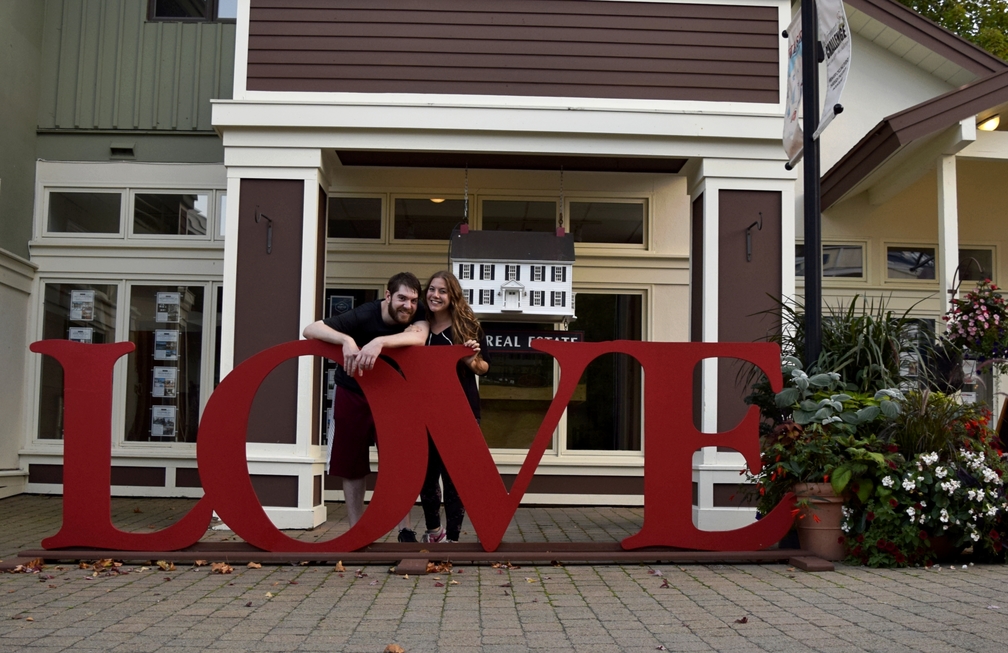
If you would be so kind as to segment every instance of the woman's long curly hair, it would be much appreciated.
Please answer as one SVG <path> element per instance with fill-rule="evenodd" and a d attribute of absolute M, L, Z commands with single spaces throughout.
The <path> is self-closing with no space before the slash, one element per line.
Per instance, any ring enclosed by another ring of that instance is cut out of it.
<path fill-rule="evenodd" d="M 449 309 L 451 314 L 453 337 L 454 344 L 463 344 L 468 340 L 476 340 L 482 344 L 483 331 L 479 322 L 467 301 L 457 278 L 451 271 L 441 270 L 432 275 L 425 286 L 424 293 L 425 298 L 432 281 L 439 278 L 443 280 L 447 287 L 450 304 Z"/>

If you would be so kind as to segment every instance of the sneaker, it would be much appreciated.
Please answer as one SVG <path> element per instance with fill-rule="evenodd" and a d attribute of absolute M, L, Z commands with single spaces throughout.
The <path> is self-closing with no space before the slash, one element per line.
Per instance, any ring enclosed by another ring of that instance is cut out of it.
<path fill-rule="evenodd" d="M 398 538 L 398 542 L 405 543 L 416 543 L 417 541 L 416 534 L 414 530 L 404 528 L 399 531 Z"/>
<path fill-rule="evenodd" d="M 439 543 L 445 540 L 446 535 L 443 527 L 440 527 L 433 531 L 426 531 L 422 537 L 420 542 L 427 543 Z"/>

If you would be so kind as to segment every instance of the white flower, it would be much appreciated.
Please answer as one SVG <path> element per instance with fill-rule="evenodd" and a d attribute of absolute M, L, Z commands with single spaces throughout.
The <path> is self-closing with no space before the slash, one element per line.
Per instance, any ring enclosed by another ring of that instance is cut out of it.
<path fill-rule="evenodd" d="M 987 508 L 986 513 L 988 517 L 993 517 L 997 515 L 998 510 L 997 506 L 992 505 Z"/>
<path fill-rule="evenodd" d="M 940 521 L 943 523 L 947 524 L 949 520 L 949 517 L 948 513 L 946 509 L 942 509 L 940 515 Z"/>
<path fill-rule="evenodd" d="M 913 479 L 909 478 L 905 478 L 902 483 L 902 487 L 907 491 L 911 491 L 915 489 L 916 485 Z"/>
<path fill-rule="evenodd" d="M 979 533 L 975 531 L 969 536 L 973 539 L 974 542 L 978 541 L 981 537 Z"/>
<path fill-rule="evenodd" d="M 916 512 L 914 507 L 908 507 L 906 510 L 907 514 L 909 515 L 911 519 L 915 516 L 915 512 Z"/>
<path fill-rule="evenodd" d="M 919 502 L 922 509 L 923 508 L 927 507 L 926 501 L 923 501 L 923 500 Z"/>
<path fill-rule="evenodd" d="M 944 478 L 947 474 L 948 472 L 946 468 L 942 466 L 938 466 L 935 471 L 935 475 L 939 478 Z"/>
<path fill-rule="evenodd" d="M 882 479 L 882 485 L 887 488 L 891 488 L 894 484 L 894 480 L 891 476 L 887 476 Z"/>
<path fill-rule="evenodd" d="M 989 483 L 1001 481 L 997 475 L 993 470 L 988 467 L 984 466 L 981 471 L 985 482 Z"/>
<path fill-rule="evenodd" d="M 949 494 L 954 493 L 961 485 L 959 481 L 955 480 L 949 480 L 940 484 L 941 489 Z"/>
<path fill-rule="evenodd" d="M 842 531 L 846 533 L 850 533 L 850 527 L 847 523 L 843 523 L 841 527 Z"/>
<path fill-rule="evenodd" d="M 931 453 L 921 455 L 921 459 L 926 465 L 930 466 L 938 461 L 938 455 L 935 451 Z"/>
<path fill-rule="evenodd" d="M 977 493 L 975 489 L 969 489 L 967 493 L 968 501 L 972 501 L 976 500 L 977 496 Z M 970 513 L 972 514 L 972 509 L 970 509 Z"/>

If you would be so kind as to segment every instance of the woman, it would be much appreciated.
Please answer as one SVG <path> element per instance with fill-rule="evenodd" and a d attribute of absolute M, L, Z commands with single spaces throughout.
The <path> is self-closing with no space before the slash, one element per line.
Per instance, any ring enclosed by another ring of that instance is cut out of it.
<path fill-rule="evenodd" d="M 476 420 L 480 421 L 480 403 L 476 375 L 485 375 L 490 366 L 481 352 L 482 328 L 466 300 L 457 278 L 450 271 L 439 271 L 429 279 L 425 295 L 427 314 L 430 330 L 426 344 L 431 346 L 460 344 L 470 348 L 474 352 L 458 361 L 457 373 Z M 428 436 L 429 455 L 427 472 L 420 496 L 428 531 L 421 537 L 422 542 L 436 543 L 446 540 L 454 542 L 458 540 L 464 515 L 464 508 L 432 439 Z M 443 481 L 446 528 L 442 528 L 440 516 L 441 493 L 438 480 Z"/>

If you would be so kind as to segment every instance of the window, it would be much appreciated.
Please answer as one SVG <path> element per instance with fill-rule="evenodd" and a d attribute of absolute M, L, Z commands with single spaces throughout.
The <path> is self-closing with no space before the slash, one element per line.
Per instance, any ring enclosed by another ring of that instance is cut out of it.
<path fill-rule="evenodd" d="M 218 197 L 219 198 L 218 215 L 218 220 L 219 228 L 218 237 L 222 239 L 225 237 L 225 230 L 227 211 L 227 193 L 220 193 Z"/>
<path fill-rule="evenodd" d="M 238 0 L 148 0 L 148 21 L 211 21 L 230 22 L 236 20 Z"/>
<path fill-rule="evenodd" d="M 210 199 L 210 194 L 187 194 L 135 193 L 133 205 L 133 235 L 192 235 L 207 236 Z"/>
<path fill-rule="evenodd" d="M 473 304 L 473 289 L 462 289 L 467 303 Z"/>
<path fill-rule="evenodd" d="M 329 198 L 327 212 L 327 234 L 329 238 L 364 239 L 376 240 L 382 237 L 382 198 L 342 197 L 333 196 Z"/>
<path fill-rule="evenodd" d="M 967 249 L 959 248 L 959 281 L 981 281 L 987 278 L 994 282 L 994 253 L 992 249 L 982 248 L 973 248 Z"/>
<path fill-rule="evenodd" d="M 128 356 L 125 428 L 127 441 L 152 442 L 196 442 L 200 403 L 201 372 L 203 360 L 203 326 L 206 322 L 204 302 L 206 289 L 202 286 L 181 286 L 175 284 L 157 286 L 135 285 L 131 287 L 129 340 L 137 346 Z"/>
<path fill-rule="evenodd" d="M 505 266 L 505 280 L 508 281 L 513 280 L 517 281 L 520 280 L 520 266 L 515 264 L 509 264 Z"/>
<path fill-rule="evenodd" d="M 545 280 L 545 272 L 546 266 L 539 265 L 531 266 L 531 281 L 536 282 L 541 282 Z"/>
<path fill-rule="evenodd" d="M 494 270 L 495 266 L 491 264 L 480 264 L 480 280 L 494 280 Z"/>
<path fill-rule="evenodd" d="M 837 244 L 824 244 L 822 246 L 822 278 L 864 278 L 863 248 L 861 245 Z M 795 244 L 795 271 L 796 277 L 805 277 L 805 269 L 804 244 Z"/>
<path fill-rule="evenodd" d="M 551 232 L 555 231 L 557 210 L 555 201 L 484 200 L 482 204 L 482 230 L 488 230 Z"/>
<path fill-rule="evenodd" d="M 472 280 L 474 271 L 474 264 L 459 264 L 459 280 Z"/>
<path fill-rule="evenodd" d="M 887 247 L 887 277 L 891 280 L 936 280 L 935 269 L 935 248 L 919 247 Z"/>
<path fill-rule="evenodd" d="M 544 299 L 545 291 L 539 290 L 534 290 L 530 292 L 530 306 L 544 306 Z"/>
<path fill-rule="evenodd" d="M 462 199 L 396 198 L 394 202 L 394 238 L 398 240 L 448 240 L 455 226 L 462 222 L 464 213 L 464 204 Z"/>
<path fill-rule="evenodd" d="M 479 304 L 484 305 L 494 305 L 494 294 L 493 290 L 487 289 L 482 289 L 481 292 Z"/>
<path fill-rule="evenodd" d="M 552 266 L 552 282 L 566 282 L 566 267 L 562 266 Z"/>
<path fill-rule="evenodd" d="M 623 202 L 585 201 L 570 201 L 570 217 L 569 228 L 574 237 L 575 242 L 596 243 L 634 244 L 640 245 L 644 244 L 644 231 L 646 208 L 644 201 Z"/>
<path fill-rule="evenodd" d="M 552 291 L 551 296 L 551 306 L 556 307 L 566 307 L 566 292 L 562 291 Z"/>
<path fill-rule="evenodd" d="M 118 286 L 110 284 L 45 283 L 44 288 L 42 339 L 66 339 L 82 343 L 103 344 L 116 342 L 115 331 Z M 39 398 L 38 439 L 63 439 L 63 368 L 53 357 L 41 356 L 41 380 Z"/>
<path fill-rule="evenodd" d="M 640 364 L 632 358 L 623 354 L 606 354 L 587 365 L 567 410 L 567 449 L 572 450 L 641 451 L 643 374 Z M 578 317 L 576 328 L 584 332 L 584 341 L 642 340 L 642 296 L 627 294 L 590 294 L 582 292 L 578 294 Z"/>
<path fill-rule="evenodd" d="M 120 221 L 122 192 L 91 192 L 51 191 L 49 195 L 47 226 L 49 232 L 84 234 L 120 234 Z"/>

